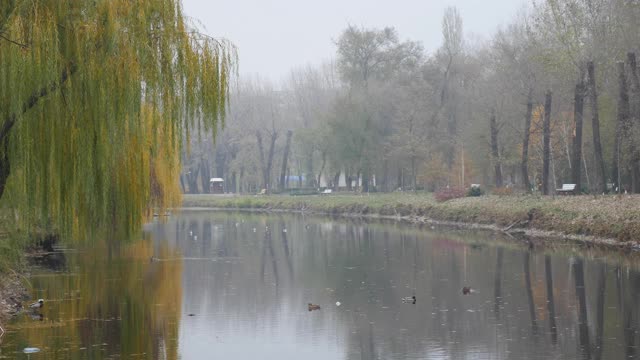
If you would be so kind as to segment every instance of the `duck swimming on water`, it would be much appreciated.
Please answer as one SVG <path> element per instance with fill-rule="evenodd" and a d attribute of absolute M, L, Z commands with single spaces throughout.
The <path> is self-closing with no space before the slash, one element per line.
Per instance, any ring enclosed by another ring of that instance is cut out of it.
<path fill-rule="evenodd" d="M 476 291 L 470 288 L 471 287 L 463 287 L 462 290 L 462 294 L 465 295 L 469 295 L 476 292 Z"/>
<path fill-rule="evenodd" d="M 38 301 L 29 305 L 29 309 L 30 308 L 35 310 L 36 309 L 42 308 L 44 305 L 44 301 L 43 299 L 39 299 Z"/>
<path fill-rule="evenodd" d="M 319 305 L 311 304 L 313 303 L 308 303 L 308 311 L 320 310 L 320 306 Z"/>
<path fill-rule="evenodd" d="M 402 298 L 402 302 L 405 303 L 409 303 L 416 304 L 416 299 L 417 301 L 415 294 L 414 296 L 408 297 L 406 297 Z"/>

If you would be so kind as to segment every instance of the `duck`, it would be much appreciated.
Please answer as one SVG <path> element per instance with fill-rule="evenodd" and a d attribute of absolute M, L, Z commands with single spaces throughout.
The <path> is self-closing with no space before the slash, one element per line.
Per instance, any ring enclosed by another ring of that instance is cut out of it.
<path fill-rule="evenodd" d="M 29 308 L 34 309 L 38 309 L 43 307 L 44 305 L 44 301 L 43 299 L 39 299 L 38 301 L 33 303 L 29 305 Z"/>
<path fill-rule="evenodd" d="M 415 295 L 414 295 L 410 297 L 406 297 L 402 298 L 402 302 L 405 303 L 409 303 L 416 304 L 416 300 L 417 300 Z"/>
<path fill-rule="evenodd" d="M 308 311 L 320 310 L 322 308 L 318 305 L 312 304 L 313 303 L 308 303 Z"/>
<path fill-rule="evenodd" d="M 474 290 L 469 287 L 466 286 L 462 288 L 462 294 L 465 295 L 469 295 L 475 292 L 475 290 Z"/>

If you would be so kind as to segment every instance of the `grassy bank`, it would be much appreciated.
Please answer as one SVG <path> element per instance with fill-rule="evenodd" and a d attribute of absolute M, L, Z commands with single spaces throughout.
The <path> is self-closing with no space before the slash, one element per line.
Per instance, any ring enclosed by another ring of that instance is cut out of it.
<path fill-rule="evenodd" d="M 308 196 L 228 196 L 206 195 L 184 195 L 183 207 L 201 207 L 235 209 L 279 210 L 302 211 L 338 215 L 371 215 L 407 217 L 440 221 L 488 225 L 515 230 L 537 230 L 568 235 L 591 236 L 601 238 L 613 239 L 619 242 L 634 242 L 640 240 L 640 196 L 572 196 L 560 197 L 524 196 L 488 196 L 454 199 L 439 204 L 430 194 L 395 193 L 391 194 L 351 195 Z"/>

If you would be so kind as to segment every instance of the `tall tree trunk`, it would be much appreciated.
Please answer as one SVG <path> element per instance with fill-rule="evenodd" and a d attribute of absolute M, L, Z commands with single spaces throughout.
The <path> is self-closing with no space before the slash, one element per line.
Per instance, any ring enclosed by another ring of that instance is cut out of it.
<path fill-rule="evenodd" d="M 336 191 L 336 193 L 339 189 L 339 183 L 341 171 L 339 171 L 335 174 L 333 182 L 333 191 Z"/>
<path fill-rule="evenodd" d="M 271 181 L 271 177 L 273 165 L 273 161 L 275 152 L 275 145 L 278 135 L 277 131 L 272 131 L 270 135 L 270 146 L 268 155 L 267 164 L 265 170 L 265 175 L 264 175 L 267 192 L 269 192 L 272 190 Z"/>
<path fill-rule="evenodd" d="M 600 137 L 600 129 L 598 107 L 598 98 L 596 84 L 594 64 L 591 60 L 587 65 L 588 84 L 589 92 L 589 100 L 591 108 L 592 120 L 592 128 L 595 157 L 595 171 L 596 175 L 595 180 L 597 192 L 607 192 L 607 185 L 602 147 Z"/>
<path fill-rule="evenodd" d="M 238 192 L 237 179 L 237 175 L 236 171 L 232 171 L 231 176 L 231 181 L 230 188 L 229 192 L 237 193 Z"/>
<path fill-rule="evenodd" d="M 575 86 L 574 107 L 575 134 L 573 146 L 573 157 L 572 180 L 575 185 L 576 183 L 576 192 L 580 193 L 582 188 L 581 179 L 582 167 L 581 169 L 582 151 L 582 139 L 583 121 L 584 99 L 584 84 L 581 78 L 580 82 Z"/>
<path fill-rule="evenodd" d="M 363 168 L 362 173 L 362 192 L 365 193 L 369 193 L 370 189 L 369 190 L 370 176 L 370 170 L 368 165 L 367 165 Z"/>
<path fill-rule="evenodd" d="M 219 147 L 216 151 L 215 158 L 215 167 L 216 177 L 223 178 L 225 177 L 225 167 L 227 163 L 226 158 L 226 152 L 225 152 L 223 147 Z"/>
<path fill-rule="evenodd" d="M 187 177 L 189 188 L 189 193 L 193 194 L 197 194 L 199 193 L 198 184 L 198 179 L 201 168 L 201 164 L 198 164 L 198 166 L 196 166 L 195 170 L 191 169 L 187 175 Z"/>
<path fill-rule="evenodd" d="M 256 129 L 255 134 L 257 142 L 259 155 L 260 159 L 260 165 L 262 172 L 262 183 L 263 189 L 267 190 L 268 184 L 268 177 L 265 168 L 266 168 L 264 152 L 263 141 L 261 131 L 257 130 Z"/>
<path fill-rule="evenodd" d="M 635 53 L 630 52 L 628 55 L 628 63 L 630 70 L 631 79 L 630 96 L 630 127 L 633 128 L 640 126 L 640 80 L 638 76 L 636 57 Z M 632 168 L 632 190 L 635 194 L 640 192 L 640 155 L 637 151 L 631 154 Z M 633 131 L 633 135 L 638 132 Z M 636 146 L 633 147 L 637 150 Z"/>
<path fill-rule="evenodd" d="M 180 174 L 180 183 L 183 195 L 187 193 L 184 180 L 184 175 L 182 174 Z"/>
<path fill-rule="evenodd" d="M 308 150 L 306 165 L 306 172 L 305 177 L 306 175 L 305 186 L 308 187 L 314 187 L 314 171 L 313 156 L 314 152 L 313 147 L 310 147 L 310 150 Z"/>
<path fill-rule="evenodd" d="M 525 117 L 525 124 L 523 144 L 522 159 L 521 168 L 524 185 L 527 192 L 531 192 L 531 184 L 529 179 L 528 170 L 528 159 L 529 145 L 531 124 L 532 118 L 533 106 L 532 93 L 532 89 L 530 89 L 528 94 L 527 101 L 527 109 Z"/>
<path fill-rule="evenodd" d="M 203 189 L 203 193 L 207 194 L 210 193 L 210 170 L 209 166 L 208 159 L 206 161 L 203 157 L 201 160 L 201 171 L 200 175 L 202 188 Z"/>
<path fill-rule="evenodd" d="M 280 192 L 284 191 L 286 187 L 286 172 L 288 164 L 288 159 L 290 148 L 292 135 L 292 131 L 288 129 L 287 134 L 286 141 L 283 158 L 281 169 L 279 185 L 280 187 Z"/>
<path fill-rule="evenodd" d="M 499 148 L 498 139 L 499 131 L 496 120 L 495 109 L 493 109 L 490 118 L 491 145 L 492 154 L 492 158 L 494 163 L 495 177 L 495 184 L 498 189 L 503 186 L 502 172 L 501 167 L 501 163 L 499 153 Z"/>
<path fill-rule="evenodd" d="M 417 167 L 416 162 L 417 160 L 415 155 L 413 156 L 411 156 L 411 162 L 412 178 L 411 178 L 413 190 L 415 192 L 417 192 Z"/>
<path fill-rule="evenodd" d="M 618 83 L 619 87 L 618 104 L 618 109 L 616 129 L 616 137 L 614 145 L 613 162 L 613 170 L 612 175 L 617 184 L 619 192 L 622 192 L 622 174 L 624 161 L 634 153 L 629 135 L 630 127 L 629 115 L 630 110 L 629 105 L 629 97 L 624 62 L 618 62 Z M 625 157 L 621 156 L 624 154 L 628 155 Z"/>
<path fill-rule="evenodd" d="M 550 160 L 550 128 L 551 116 L 552 94 L 551 90 L 548 90 L 545 96 L 545 112 L 543 122 L 543 172 L 542 179 L 543 195 L 549 195 L 550 192 L 549 187 L 549 180 Z"/>
<path fill-rule="evenodd" d="M 326 153 L 327 152 L 323 151 L 321 156 L 322 160 L 321 166 L 317 177 L 317 186 L 320 187 L 321 185 L 321 181 L 322 175 L 324 171 L 326 164 Z"/>
<path fill-rule="evenodd" d="M 262 133 L 257 129 L 255 133 L 258 145 L 260 159 L 262 167 L 262 174 L 263 188 L 268 192 L 272 191 L 270 182 L 272 169 L 273 161 L 275 150 L 275 145 L 278 135 L 277 131 L 271 131 L 270 136 L 270 140 L 269 151 L 265 160 Z"/>

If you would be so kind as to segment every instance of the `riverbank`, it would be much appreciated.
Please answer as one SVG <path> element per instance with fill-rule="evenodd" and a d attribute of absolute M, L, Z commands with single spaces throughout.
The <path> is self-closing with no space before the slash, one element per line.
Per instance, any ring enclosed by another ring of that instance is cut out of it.
<path fill-rule="evenodd" d="M 268 211 L 289 211 L 336 215 L 390 217 L 420 222 L 433 221 L 478 227 L 537 236 L 562 236 L 570 239 L 617 246 L 636 246 L 640 241 L 640 195 L 606 196 L 579 196 L 549 197 L 529 195 L 517 196 L 488 196 L 453 199 L 445 202 L 437 202 L 431 194 L 393 193 L 391 194 L 307 196 L 250 196 L 184 195 L 183 204 L 184 208 L 211 208 Z"/>
<path fill-rule="evenodd" d="M 24 279 L 20 274 L 6 272 L 2 274 L 2 279 L 0 282 L 0 326 L 6 330 L 5 325 L 10 318 L 14 316 L 19 310 L 22 303 L 28 299 L 28 291 L 24 284 Z"/>

